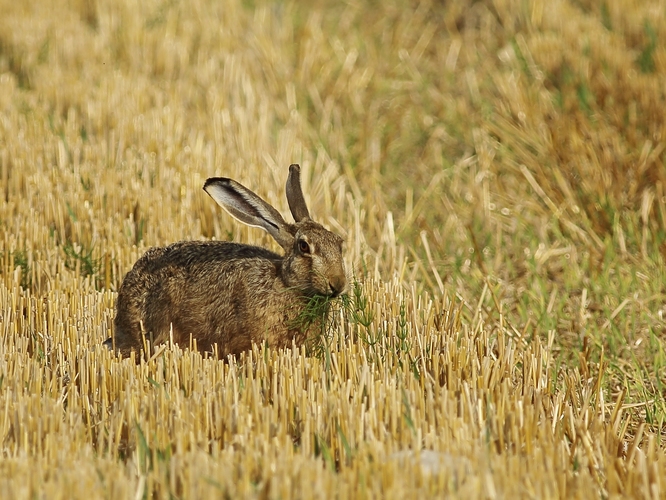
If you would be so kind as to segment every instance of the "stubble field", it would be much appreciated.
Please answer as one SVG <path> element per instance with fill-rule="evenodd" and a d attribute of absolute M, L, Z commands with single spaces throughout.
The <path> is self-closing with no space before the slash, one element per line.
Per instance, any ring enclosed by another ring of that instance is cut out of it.
<path fill-rule="evenodd" d="M 6 498 L 475 498 L 659 498 L 666 495 L 666 278 L 666 48 L 665 2 L 607 1 L 314 2 L 117 1 L 67 0 L 20 2 L 0 0 L 0 498 Z M 317 349 L 278 352 L 262 345 L 238 359 L 216 360 L 171 345 L 138 362 L 118 359 L 100 344 L 110 335 L 117 291 L 125 273 L 148 248 L 184 239 L 234 240 L 278 249 L 267 233 L 236 223 L 201 190 L 207 176 L 228 176 L 240 181 L 287 215 L 284 183 L 290 162 L 302 165 L 304 192 L 314 218 L 345 238 L 350 292 Z"/>

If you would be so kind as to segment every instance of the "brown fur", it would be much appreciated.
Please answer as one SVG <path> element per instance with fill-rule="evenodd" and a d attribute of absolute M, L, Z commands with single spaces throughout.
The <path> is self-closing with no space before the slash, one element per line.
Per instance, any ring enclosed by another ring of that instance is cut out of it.
<path fill-rule="evenodd" d="M 252 343 L 266 343 L 275 349 L 303 344 L 311 331 L 321 326 L 315 323 L 306 331 L 299 325 L 298 316 L 312 295 L 337 296 L 347 287 L 342 255 L 342 239 L 310 219 L 301 191 L 298 166 L 292 164 L 287 185 L 287 194 L 291 211 L 297 221 L 288 225 L 275 210 L 253 193 L 230 179 L 214 178 L 207 181 L 204 188 L 223 207 L 242 222 L 265 227 L 283 247 L 285 254 L 281 256 L 264 248 L 236 243 L 208 241 L 185 241 L 147 251 L 125 277 L 118 294 L 114 324 L 114 337 L 104 342 L 126 356 L 132 351 L 140 352 L 144 345 L 144 334 L 153 346 L 172 339 L 182 347 L 190 346 L 190 338 L 195 339 L 200 351 L 213 351 L 216 344 L 219 355 L 237 354 L 251 348 Z"/>

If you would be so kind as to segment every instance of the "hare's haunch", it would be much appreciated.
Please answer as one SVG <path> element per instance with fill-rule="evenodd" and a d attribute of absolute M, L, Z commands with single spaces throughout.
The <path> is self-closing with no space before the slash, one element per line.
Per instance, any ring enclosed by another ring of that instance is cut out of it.
<path fill-rule="evenodd" d="M 284 251 L 282 256 L 260 247 L 228 242 L 206 241 L 185 241 L 148 250 L 127 274 L 119 290 L 113 336 L 104 343 L 127 357 L 131 351 L 141 352 L 148 340 L 157 345 L 171 339 L 182 347 L 187 347 L 194 339 L 200 351 L 213 351 L 215 344 L 220 355 L 237 354 L 251 348 L 252 343 L 267 343 L 270 347 L 279 348 L 303 344 L 312 329 L 322 327 L 316 323 L 305 329 L 297 319 L 312 296 L 319 295 L 334 297 L 343 292 L 347 284 L 342 255 L 342 238 L 310 219 L 300 184 L 300 167 L 291 164 L 286 187 L 286 195 L 295 224 L 286 223 L 277 210 L 244 186 L 229 178 L 209 178 L 203 189 L 233 217 L 246 224 L 263 228 L 277 241 Z"/>

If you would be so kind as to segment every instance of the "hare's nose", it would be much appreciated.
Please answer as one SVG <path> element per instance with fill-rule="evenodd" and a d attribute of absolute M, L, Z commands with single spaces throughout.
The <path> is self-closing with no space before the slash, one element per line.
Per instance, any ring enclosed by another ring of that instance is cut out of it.
<path fill-rule="evenodd" d="M 343 277 L 337 277 L 330 280 L 329 283 L 330 294 L 332 297 L 336 297 L 340 295 L 344 290 L 346 286 L 346 279 L 343 275 Z"/>

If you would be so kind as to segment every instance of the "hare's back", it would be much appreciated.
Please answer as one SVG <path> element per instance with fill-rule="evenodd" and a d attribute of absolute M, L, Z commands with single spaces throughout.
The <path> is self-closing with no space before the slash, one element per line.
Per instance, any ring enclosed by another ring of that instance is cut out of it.
<path fill-rule="evenodd" d="M 183 241 L 164 247 L 151 248 L 139 259 L 125 277 L 120 289 L 117 303 L 118 315 L 123 315 L 125 308 L 140 312 L 141 316 L 150 316 L 152 312 L 167 308 L 172 311 L 180 309 L 183 304 L 195 298 L 209 297 L 213 291 L 218 298 L 232 292 L 234 288 L 251 286 L 256 289 L 272 289 L 279 272 L 282 260 L 280 256 L 264 248 L 229 242 L 217 242 Z M 138 314 L 127 312 L 131 317 Z"/>
<path fill-rule="evenodd" d="M 165 247 L 155 247 L 148 250 L 135 264 L 130 273 L 155 273 L 167 268 L 195 269 L 203 266 L 218 265 L 233 261 L 248 259 L 265 259 L 272 262 L 278 263 L 283 257 L 267 249 L 260 247 L 230 242 L 214 241 L 181 241 Z"/>

